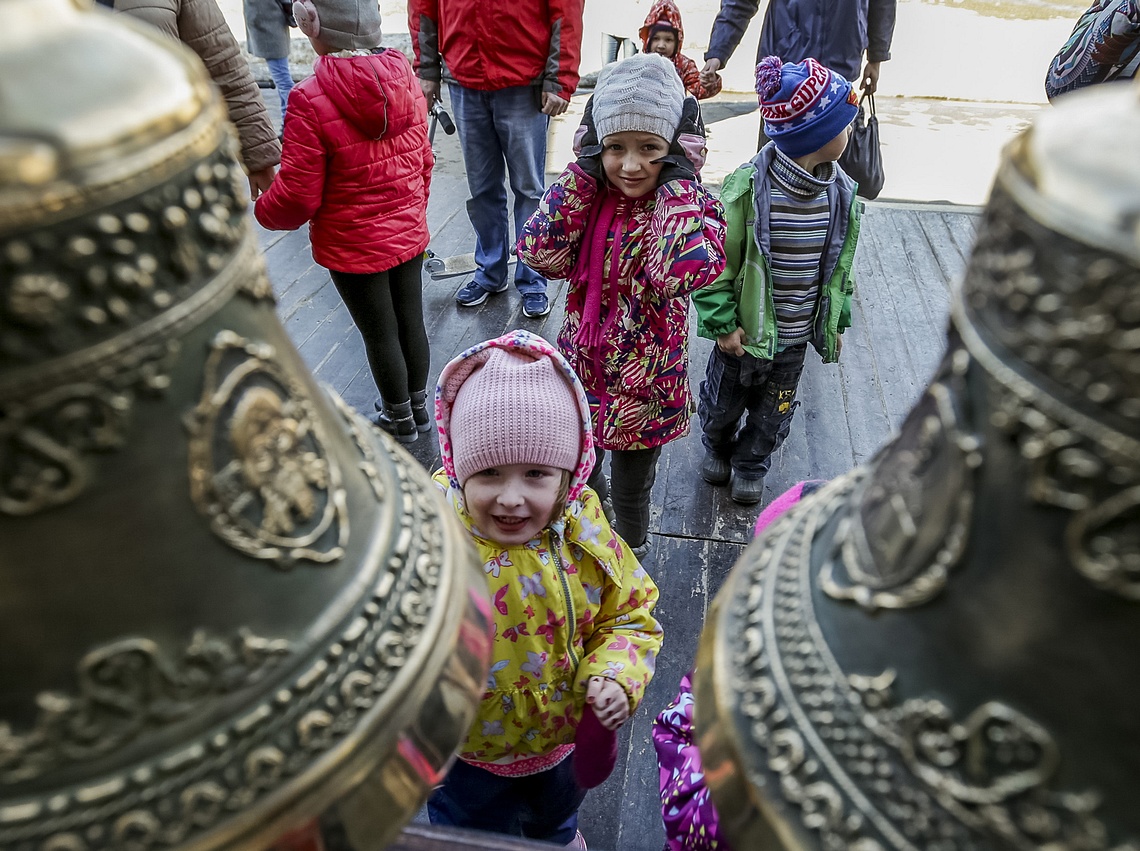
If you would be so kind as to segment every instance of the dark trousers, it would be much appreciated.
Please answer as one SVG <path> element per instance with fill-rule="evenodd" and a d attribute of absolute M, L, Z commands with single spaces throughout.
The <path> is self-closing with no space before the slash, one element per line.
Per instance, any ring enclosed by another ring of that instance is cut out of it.
<path fill-rule="evenodd" d="M 422 286 L 422 254 L 386 271 L 367 274 L 356 274 L 330 270 L 330 276 L 363 339 L 370 368 L 381 397 L 390 405 L 408 401 L 411 391 L 422 391 L 426 387 L 430 363 L 430 348 L 423 317 Z"/>
<path fill-rule="evenodd" d="M 650 496 L 655 480 L 657 464 L 661 453 L 661 446 L 646 449 L 624 450 L 611 450 L 609 488 L 601 468 L 607 451 L 596 447 L 597 461 L 587 484 L 604 500 L 607 496 L 611 496 L 616 520 L 616 531 L 631 548 L 641 546 L 646 540 L 648 533 Z"/>
<path fill-rule="evenodd" d="M 577 828 L 577 812 L 586 793 L 575 782 L 572 773 L 572 758 L 568 757 L 552 768 L 537 774 L 516 778 L 501 777 L 457 759 L 443 785 L 434 792 L 428 802 L 428 814 L 431 824 L 461 827 L 551 842 L 564 846 L 575 839 Z"/>
<path fill-rule="evenodd" d="M 807 346 L 805 342 L 776 353 L 774 360 L 763 360 L 746 353 L 739 357 L 723 353 L 714 345 L 700 389 L 698 413 L 702 426 L 702 443 L 711 454 L 730 462 L 735 474 L 744 479 L 761 479 L 769 470 L 771 456 L 787 437 L 798 401 L 794 398 L 803 369 Z M 746 411 L 748 415 L 743 427 L 737 428 Z"/>

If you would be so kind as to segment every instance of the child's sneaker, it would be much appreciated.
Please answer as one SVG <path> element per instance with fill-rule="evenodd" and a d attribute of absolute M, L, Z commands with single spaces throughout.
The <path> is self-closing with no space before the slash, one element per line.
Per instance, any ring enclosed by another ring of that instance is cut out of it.
<path fill-rule="evenodd" d="M 741 477 L 737 475 L 732 478 L 731 497 L 734 502 L 743 505 L 753 505 L 761 501 L 764 488 L 764 481 L 763 477 L 753 479 Z"/>
<path fill-rule="evenodd" d="M 522 308 L 524 315 L 530 318 L 537 318 L 545 316 L 550 313 L 550 303 L 546 294 L 542 293 L 527 293 L 522 296 Z"/>
<path fill-rule="evenodd" d="M 704 458 L 699 469 L 699 473 L 702 479 L 712 485 L 723 485 L 729 482 L 731 468 L 728 461 L 720 458 L 706 450 Z"/>

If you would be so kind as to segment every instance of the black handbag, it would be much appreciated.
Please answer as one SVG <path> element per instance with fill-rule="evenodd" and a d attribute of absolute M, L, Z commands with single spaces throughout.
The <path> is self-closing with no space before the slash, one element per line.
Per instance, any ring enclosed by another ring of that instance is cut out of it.
<path fill-rule="evenodd" d="M 858 185 L 856 194 L 869 200 L 875 199 L 881 191 L 884 183 L 884 176 L 879 137 L 879 129 L 873 95 L 865 94 L 861 100 L 847 147 L 837 163 Z M 864 112 L 863 100 L 869 101 L 869 113 Z"/>

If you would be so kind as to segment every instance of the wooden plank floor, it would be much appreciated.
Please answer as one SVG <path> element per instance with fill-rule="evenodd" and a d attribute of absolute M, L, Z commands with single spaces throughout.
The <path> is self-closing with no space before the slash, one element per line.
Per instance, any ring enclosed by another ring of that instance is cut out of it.
<path fill-rule="evenodd" d="M 810 352 L 800 389 L 801 409 L 766 481 L 766 501 L 804 478 L 830 478 L 869 458 L 899 424 L 931 374 L 942 351 L 952 283 L 962 272 L 977 221 L 976 211 L 944 207 L 904 207 L 869 204 L 856 262 L 857 280 L 852 329 L 845 335 L 842 365 L 826 367 Z M 609 781 L 587 797 L 580 824 L 592 848 L 626 851 L 660 851 L 663 842 L 657 791 L 657 770 L 650 734 L 653 717 L 672 699 L 682 674 L 691 666 L 707 606 L 748 540 L 758 509 L 735 506 L 724 489 L 707 486 L 696 474 L 702 454 L 697 432 L 668 446 L 662 456 L 652 502 L 652 549 L 645 565 L 662 590 L 658 611 L 667 638 L 654 680 L 639 711 L 621 733 L 621 761 Z M 278 314 L 311 370 L 359 410 L 371 411 L 376 394 L 360 339 L 324 269 L 312 262 L 305 230 L 286 234 L 258 230 L 278 300 Z M 447 361 L 472 344 L 520 326 L 554 340 L 563 315 L 565 282 L 550 283 L 551 315 L 537 321 L 525 318 L 514 288 L 473 309 L 458 308 L 453 294 L 467 277 L 435 281 L 424 275 L 425 316 L 432 349 L 432 383 Z M 454 137 L 442 137 L 429 210 L 433 250 L 442 257 L 472 251 L 473 234 L 465 212 L 466 188 Z M 693 337 L 690 378 L 696 393 L 712 343 Z M 438 466 L 438 450 L 433 432 L 409 447 L 413 455 L 429 470 Z"/>

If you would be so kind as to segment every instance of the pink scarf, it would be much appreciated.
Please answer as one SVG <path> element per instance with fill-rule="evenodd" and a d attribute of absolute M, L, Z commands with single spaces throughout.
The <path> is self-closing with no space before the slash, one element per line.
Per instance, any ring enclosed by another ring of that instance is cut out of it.
<path fill-rule="evenodd" d="M 574 281 L 586 283 L 586 292 L 580 324 L 574 342 L 585 351 L 595 357 L 607 331 L 619 313 L 614 304 L 615 292 L 620 266 L 620 236 L 623 230 L 624 220 L 629 214 L 628 207 L 621 211 L 621 221 L 615 229 L 614 224 L 619 212 L 619 203 L 624 197 L 620 193 L 607 188 L 592 209 L 583 235 L 577 264 L 574 273 Z M 610 309 L 605 320 L 601 319 L 601 309 L 606 246 L 610 239 L 611 227 L 615 236 L 607 283 L 610 296 Z"/>

